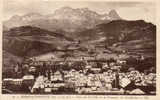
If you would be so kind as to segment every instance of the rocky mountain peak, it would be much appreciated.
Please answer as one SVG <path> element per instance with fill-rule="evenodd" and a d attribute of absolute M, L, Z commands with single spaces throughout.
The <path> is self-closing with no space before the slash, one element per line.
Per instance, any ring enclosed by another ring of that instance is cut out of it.
<path fill-rule="evenodd" d="M 6 27 L 10 28 L 17 27 L 21 26 L 28 25 L 39 27 L 43 29 L 43 28 L 51 31 L 53 30 L 62 29 L 67 32 L 73 32 L 78 31 L 82 29 L 91 28 L 98 24 L 105 23 L 114 20 L 116 20 L 121 19 L 115 10 L 111 10 L 109 14 L 100 14 L 95 11 L 93 11 L 88 8 L 72 8 L 67 6 L 65 7 L 61 7 L 63 8 L 56 9 L 54 13 L 46 15 L 42 15 L 38 13 L 33 12 L 31 13 L 26 14 L 22 16 L 15 16 L 13 17 L 9 20 L 4 23 Z"/>
<path fill-rule="evenodd" d="M 108 14 L 108 16 L 114 20 L 121 19 L 119 15 L 118 14 L 115 9 L 112 9 Z"/>
<path fill-rule="evenodd" d="M 17 15 L 15 15 L 11 17 L 10 20 L 20 20 L 21 18 L 21 16 Z"/>

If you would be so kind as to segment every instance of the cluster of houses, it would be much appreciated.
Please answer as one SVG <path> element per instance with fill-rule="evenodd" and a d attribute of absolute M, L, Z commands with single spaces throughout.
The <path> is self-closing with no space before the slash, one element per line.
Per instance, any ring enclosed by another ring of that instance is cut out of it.
<path fill-rule="evenodd" d="M 15 91 L 22 91 L 26 90 L 29 93 L 50 93 L 57 94 L 55 93 L 65 94 L 69 93 L 74 94 L 72 93 L 85 94 L 155 94 L 156 88 L 156 74 L 154 73 L 144 74 L 144 73 L 134 69 L 129 70 L 126 72 L 122 72 L 121 70 L 122 66 L 120 66 L 126 63 L 126 61 L 124 60 L 118 60 L 115 62 L 109 62 L 111 63 L 102 62 L 100 63 L 101 67 L 94 67 L 96 63 L 94 62 L 90 62 L 84 61 L 85 65 L 77 65 L 79 66 L 83 66 L 83 68 L 78 70 L 73 68 L 69 69 L 70 70 L 65 70 L 59 66 L 65 65 L 64 64 L 64 62 L 58 61 L 57 62 L 47 61 L 48 62 L 38 61 L 30 62 L 30 64 L 24 63 L 21 69 L 25 69 L 25 72 L 22 78 L 4 78 L 3 81 L 3 88 Z M 68 62 L 68 66 L 69 66 L 74 62 Z M 72 66 L 75 67 L 77 66 Z"/>

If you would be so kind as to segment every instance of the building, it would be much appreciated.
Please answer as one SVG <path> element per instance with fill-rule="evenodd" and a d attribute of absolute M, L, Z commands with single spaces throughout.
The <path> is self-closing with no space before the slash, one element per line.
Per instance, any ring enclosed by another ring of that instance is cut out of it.
<path fill-rule="evenodd" d="M 56 71 L 51 77 L 51 81 L 55 82 L 58 81 L 63 81 L 63 77 L 61 72 L 60 71 Z"/>
<path fill-rule="evenodd" d="M 21 86 L 23 81 L 23 79 L 13 79 L 12 82 L 14 85 L 18 85 Z"/>
<path fill-rule="evenodd" d="M 5 78 L 4 80 L 3 78 L 2 87 L 3 88 L 9 88 L 9 86 L 11 86 L 13 82 L 13 79 L 11 78 Z"/>
<path fill-rule="evenodd" d="M 23 78 L 22 84 L 24 91 L 29 92 L 30 92 L 31 89 L 34 84 L 34 76 L 32 75 L 27 75 L 23 76 L 22 80 Z"/>
<path fill-rule="evenodd" d="M 102 70 L 99 68 L 91 68 L 90 70 L 94 72 L 94 73 L 98 73 Z"/>
<path fill-rule="evenodd" d="M 54 59 L 58 59 L 56 55 L 52 52 L 47 53 L 43 54 L 36 56 L 35 56 L 29 59 L 34 59 L 34 61 L 53 61 Z"/>

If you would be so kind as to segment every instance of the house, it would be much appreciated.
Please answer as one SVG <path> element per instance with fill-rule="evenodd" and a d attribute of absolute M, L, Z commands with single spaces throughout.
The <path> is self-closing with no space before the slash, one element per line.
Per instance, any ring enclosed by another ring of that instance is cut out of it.
<path fill-rule="evenodd" d="M 92 70 L 94 73 L 98 73 L 102 70 L 99 68 L 91 68 L 91 72 Z"/>
<path fill-rule="evenodd" d="M 106 63 L 107 64 L 103 64 L 102 68 L 105 68 L 103 69 L 108 68 L 109 68 L 108 64 Z"/>
<path fill-rule="evenodd" d="M 111 90 L 112 88 L 112 84 L 108 82 L 105 84 L 105 88 L 108 90 Z"/>
<path fill-rule="evenodd" d="M 29 68 L 29 72 L 35 72 L 36 71 L 36 67 L 32 66 Z"/>
<path fill-rule="evenodd" d="M 49 88 L 52 87 L 51 81 L 48 81 L 48 80 L 44 82 L 44 86 L 45 88 Z"/>
<path fill-rule="evenodd" d="M 45 93 L 51 93 L 52 92 L 52 88 L 48 87 L 47 86 L 44 90 Z"/>
<path fill-rule="evenodd" d="M 118 59 L 117 62 L 119 64 L 126 64 L 127 61 L 126 60 L 122 60 Z"/>
<path fill-rule="evenodd" d="M 3 84 L 10 84 L 14 81 L 13 80 L 12 78 L 6 78 L 4 79 L 3 80 Z"/>
<path fill-rule="evenodd" d="M 63 79 L 62 75 L 60 71 L 56 71 L 51 78 L 51 81 L 55 81 L 53 82 L 59 81 L 63 81 Z"/>
<path fill-rule="evenodd" d="M 122 78 L 120 81 L 120 86 L 124 88 L 130 84 L 132 82 L 127 78 Z"/>
<path fill-rule="evenodd" d="M 23 77 L 23 81 L 28 80 L 34 80 L 34 76 L 32 75 L 26 75 L 24 76 Z"/>
<path fill-rule="evenodd" d="M 114 70 L 120 70 L 122 66 L 112 66 L 111 69 Z"/>
<path fill-rule="evenodd" d="M 96 91 L 97 89 L 97 87 L 96 86 L 92 86 L 91 89 L 92 91 Z"/>
<path fill-rule="evenodd" d="M 22 84 L 26 86 L 33 86 L 34 82 L 34 76 L 32 75 L 27 75 L 23 76 L 22 80 L 23 78 Z"/>
<path fill-rule="evenodd" d="M 23 79 L 13 79 L 12 82 L 14 85 L 18 85 L 21 86 L 22 84 Z"/>
<path fill-rule="evenodd" d="M 63 82 L 59 83 L 61 82 L 57 83 L 54 83 L 53 86 L 54 88 L 58 88 L 66 86 L 65 85 L 65 83 L 61 83 Z"/>
<path fill-rule="evenodd" d="M 102 87 L 102 85 L 101 81 L 97 80 L 94 82 L 96 87 Z"/>
<path fill-rule="evenodd" d="M 57 58 L 56 54 L 52 52 L 48 52 L 48 53 L 43 54 L 36 56 L 35 56 L 29 59 L 34 59 L 32 58 L 36 59 L 33 61 L 48 61 L 52 60 L 57 59 Z"/>
<path fill-rule="evenodd" d="M 13 84 L 13 79 L 11 78 L 5 78 L 4 80 L 3 78 L 2 87 L 5 88 L 9 88 L 7 87 L 11 86 L 12 82 Z"/>
<path fill-rule="evenodd" d="M 115 66 L 116 63 L 115 62 L 111 62 L 110 61 L 109 66 Z"/>
<path fill-rule="evenodd" d="M 92 68 L 92 66 L 90 65 L 86 65 L 85 68 L 88 69 Z"/>

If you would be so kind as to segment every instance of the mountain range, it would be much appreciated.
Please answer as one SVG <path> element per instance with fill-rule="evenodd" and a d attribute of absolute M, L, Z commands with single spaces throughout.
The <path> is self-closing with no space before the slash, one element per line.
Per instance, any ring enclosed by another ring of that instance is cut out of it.
<path fill-rule="evenodd" d="M 115 20 L 108 23 L 102 24 L 97 25 L 96 27 L 77 33 L 77 36 L 76 36 L 79 40 L 83 41 L 83 44 L 92 46 L 91 45 L 95 46 L 98 45 L 102 45 L 109 49 L 113 51 L 122 51 L 124 50 L 130 52 L 135 52 L 135 54 L 139 54 L 138 53 L 142 54 L 146 56 L 150 56 L 155 57 L 156 49 L 156 26 L 151 23 L 148 23 L 143 20 L 134 20 L 130 21 L 124 20 Z"/>
<path fill-rule="evenodd" d="M 72 42 L 77 41 L 81 41 L 82 46 L 86 47 L 87 49 L 87 45 L 91 45 L 95 46 L 95 45 L 99 44 L 110 47 L 116 44 L 121 44 L 123 45 L 129 43 L 128 45 L 133 42 L 135 43 L 131 45 L 133 49 L 134 48 L 140 43 L 141 44 L 145 44 L 143 43 L 148 42 L 148 44 L 143 45 L 138 49 L 148 47 L 152 49 L 154 49 L 156 44 L 156 26 L 150 23 L 146 23 L 146 22 L 142 20 L 132 21 L 120 20 L 116 20 L 105 24 L 101 24 L 94 27 L 94 28 L 79 32 L 78 32 L 74 35 L 67 35 L 67 36 L 63 33 L 59 33 L 53 32 L 43 29 L 31 26 L 24 26 L 13 28 L 8 31 L 4 31 L 3 34 L 4 32 L 3 44 L 4 50 L 11 52 L 16 55 L 21 56 L 31 56 L 54 50 L 58 48 L 64 48 L 68 46 L 68 45 L 72 45 Z M 33 52 L 34 50 L 34 54 L 30 53 L 30 51 Z M 123 49 L 128 49 L 127 47 Z"/>
<path fill-rule="evenodd" d="M 79 8 L 75 9 L 68 7 L 64 7 L 56 10 L 53 14 L 43 15 L 36 13 L 31 13 L 21 16 L 16 15 L 7 21 L 3 22 L 3 58 L 6 58 L 4 62 L 7 62 L 9 66 L 11 61 L 26 57 L 30 57 L 42 54 L 49 52 L 53 52 L 60 49 L 66 50 L 70 46 L 75 46 L 72 44 L 76 41 L 80 41 L 80 44 L 78 45 L 79 51 L 83 49 L 89 50 L 91 46 L 95 47 L 98 45 L 105 46 L 105 49 L 111 51 L 111 52 L 119 50 L 121 51 L 125 50 L 131 52 L 141 53 L 145 53 L 145 55 L 153 55 L 155 58 L 156 48 L 156 25 L 152 24 L 153 23 L 148 23 L 143 20 L 125 20 L 120 17 L 115 10 L 111 10 L 108 14 L 99 14 L 86 8 Z M 87 52 L 82 52 L 87 55 Z"/>
<path fill-rule="evenodd" d="M 117 20 L 121 19 L 121 18 L 115 10 L 111 10 L 107 15 L 107 13 L 103 14 L 98 14 L 98 13 L 87 8 L 80 8 L 74 9 L 70 7 L 63 7 L 53 11 L 55 12 L 50 14 L 44 15 L 37 13 L 29 13 L 22 16 L 16 15 L 10 18 L 9 20 L 5 21 L 4 21 L 3 25 L 5 29 L 11 29 L 11 28 L 23 26 L 28 25 L 32 26 L 37 27 L 51 31 L 58 31 L 63 29 L 63 31 L 68 32 L 74 32 L 81 31 L 83 30 L 92 28 L 97 25 L 103 23 L 107 23 L 113 20 Z"/>
<path fill-rule="evenodd" d="M 115 20 L 108 23 L 105 23 L 97 25 L 94 28 L 85 30 L 86 31 L 82 31 L 76 34 L 79 39 L 86 40 L 96 40 L 101 38 L 106 37 L 105 41 L 106 39 L 109 42 L 110 39 L 113 43 L 110 44 L 113 44 L 115 42 L 124 42 L 133 40 L 138 39 L 147 39 L 154 40 L 156 36 L 156 26 L 151 23 L 148 23 L 143 20 L 135 20 L 131 21 L 123 20 Z"/>

